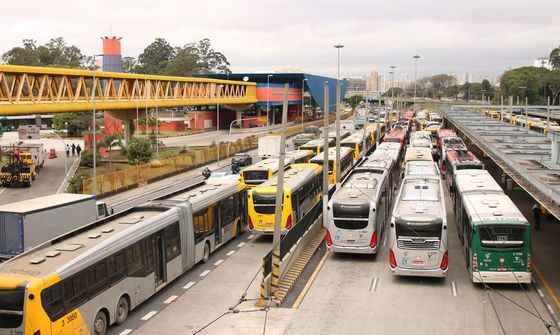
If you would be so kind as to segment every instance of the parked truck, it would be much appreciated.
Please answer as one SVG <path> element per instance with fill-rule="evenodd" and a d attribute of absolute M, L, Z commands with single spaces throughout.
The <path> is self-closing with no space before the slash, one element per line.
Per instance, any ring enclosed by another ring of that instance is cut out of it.
<path fill-rule="evenodd" d="M 263 136 L 258 138 L 258 156 L 262 158 L 278 157 L 280 153 L 280 143 L 281 135 L 269 135 Z"/>
<path fill-rule="evenodd" d="M 95 196 L 91 195 L 64 193 L 51 195 L 8 204 L 0 206 L 0 260 L 5 260 L 13 257 L 31 248 L 51 239 L 98 220 L 111 214 L 106 204 L 96 200 Z"/>

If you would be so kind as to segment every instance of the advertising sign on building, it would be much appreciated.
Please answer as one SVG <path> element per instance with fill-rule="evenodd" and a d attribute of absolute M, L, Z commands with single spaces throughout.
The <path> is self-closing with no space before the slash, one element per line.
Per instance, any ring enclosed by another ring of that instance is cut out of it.
<path fill-rule="evenodd" d="M 38 139 L 40 139 L 40 127 L 36 125 L 23 125 L 18 127 L 18 134 L 19 140 Z"/>

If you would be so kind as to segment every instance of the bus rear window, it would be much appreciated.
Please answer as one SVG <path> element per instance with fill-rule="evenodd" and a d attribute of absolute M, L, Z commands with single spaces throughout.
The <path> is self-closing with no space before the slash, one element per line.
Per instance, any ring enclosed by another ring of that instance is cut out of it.
<path fill-rule="evenodd" d="M 421 238 L 435 238 L 440 239 L 442 231 L 442 223 L 426 224 L 404 223 L 396 223 L 396 232 L 397 238 L 407 237 L 410 238 L 420 237 Z"/>
<path fill-rule="evenodd" d="M 462 165 L 457 165 L 456 170 L 474 169 L 483 169 L 483 166 L 477 164 L 471 165 L 466 164 Z"/>
<path fill-rule="evenodd" d="M 344 229 L 352 230 L 365 229 L 368 225 L 368 220 L 366 219 L 349 220 L 345 219 L 334 219 L 334 223 L 337 228 Z"/>
<path fill-rule="evenodd" d="M 483 247 L 492 248 L 515 248 L 523 246 L 524 242 L 524 237 L 526 229 L 525 227 L 501 226 L 482 226 L 478 228 L 481 244 Z"/>
<path fill-rule="evenodd" d="M 256 192 L 253 192 L 253 202 L 255 211 L 260 214 L 275 214 L 275 202 L 276 194 L 260 194 Z"/>
<path fill-rule="evenodd" d="M 23 313 L 24 297 L 25 293 L 24 289 L 18 289 L 14 290 L 0 290 L 0 328 L 17 328 L 21 326 L 23 319 Z"/>
<path fill-rule="evenodd" d="M 244 182 L 247 184 L 258 184 L 264 182 L 268 179 L 268 171 L 266 170 L 260 170 L 254 171 L 256 170 L 251 170 L 249 171 L 244 171 L 243 174 Z"/>

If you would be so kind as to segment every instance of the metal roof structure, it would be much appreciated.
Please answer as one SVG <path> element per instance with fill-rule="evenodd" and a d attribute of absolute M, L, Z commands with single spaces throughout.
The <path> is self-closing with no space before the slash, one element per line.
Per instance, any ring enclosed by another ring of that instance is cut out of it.
<path fill-rule="evenodd" d="M 455 127 L 459 132 L 488 156 L 509 176 L 520 186 L 557 218 L 560 218 L 560 166 L 551 163 L 551 140 L 541 133 L 494 119 L 477 112 L 458 109 L 451 109 L 445 113 L 445 118 L 449 124 Z"/>

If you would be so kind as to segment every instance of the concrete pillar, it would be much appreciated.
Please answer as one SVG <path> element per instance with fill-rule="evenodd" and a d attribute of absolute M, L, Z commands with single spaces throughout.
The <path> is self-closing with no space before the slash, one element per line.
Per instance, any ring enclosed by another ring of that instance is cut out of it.
<path fill-rule="evenodd" d="M 131 120 L 133 119 L 123 120 L 124 126 L 123 139 L 125 146 L 128 146 L 130 139 L 133 134 L 133 128 L 134 130 L 133 123 L 135 121 Z"/>

